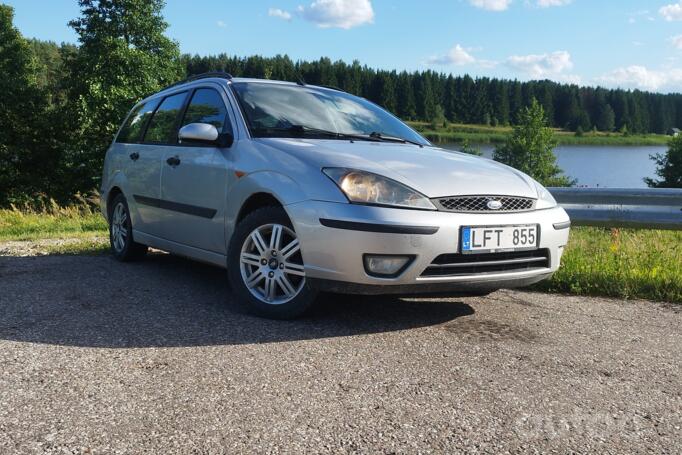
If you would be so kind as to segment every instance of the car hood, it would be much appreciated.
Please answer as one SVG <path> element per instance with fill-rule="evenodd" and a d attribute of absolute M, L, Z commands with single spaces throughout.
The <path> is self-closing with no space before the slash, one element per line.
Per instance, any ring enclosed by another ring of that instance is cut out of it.
<path fill-rule="evenodd" d="M 444 196 L 463 195 L 502 195 L 519 196 L 537 198 L 537 191 L 533 180 L 521 172 L 492 160 L 430 146 L 419 147 L 411 144 L 380 142 L 276 138 L 262 138 L 257 141 L 281 151 L 295 156 L 306 163 L 322 168 L 327 167 L 341 167 L 368 171 L 388 177 L 405 184 L 431 198 Z"/>

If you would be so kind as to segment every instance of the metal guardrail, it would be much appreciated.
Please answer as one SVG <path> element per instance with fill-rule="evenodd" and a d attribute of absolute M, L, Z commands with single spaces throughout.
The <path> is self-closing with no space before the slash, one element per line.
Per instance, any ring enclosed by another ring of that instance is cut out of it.
<path fill-rule="evenodd" d="M 568 212 L 573 225 L 608 227 L 621 227 L 659 229 L 682 230 L 682 189 L 660 189 L 656 188 L 644 189 L 577 188 L 548 188 L 559 204 Z"/>

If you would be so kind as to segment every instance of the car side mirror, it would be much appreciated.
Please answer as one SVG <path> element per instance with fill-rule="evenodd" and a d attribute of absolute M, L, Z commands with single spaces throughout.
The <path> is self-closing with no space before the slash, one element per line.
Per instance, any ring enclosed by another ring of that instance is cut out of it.
<path fill-rule="evenodd" d="M 233 136 L 229 133 L 224 133 L 220 134 L 214 125 L 206 123 L 191 123 L 184 126 L 178 131 L 178 138 L 180 143 L 192 143 L 207 144 L 222 147 L 229 147 L 233 141 Z"/>

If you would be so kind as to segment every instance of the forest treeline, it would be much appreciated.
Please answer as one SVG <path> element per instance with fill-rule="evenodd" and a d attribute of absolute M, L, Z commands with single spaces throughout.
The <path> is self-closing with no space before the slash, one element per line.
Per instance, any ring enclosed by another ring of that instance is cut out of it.
<path fill-rule="evenodd" d="M 181 65 L 187 76 L 213 71 L 223 71 L 238 76 L 294 81 L 302 78 L 306 83 L 336 87 L 371 100 L 407 120 L 433 121 L 442 120 L 464 124 L 515 125 L 522 108 L 529 106 L 534 97 L 542 105 L 551 126 L 568 130 L 627 131 L 631 133 L 649 133 L 666 134 L 674 127 L 682 127 L 682 94 L 663 94 L 562 84 L 547 80 L 524 82 L 483 77 L 473 79 L 470 75 L 457 76 L 429 71 L 402 72 L 379 70 L 354 62 L 333 61 L 325 57 L 312 61 L 294 61 L 287 56 L 264 57 L 258 56 L 241 57 L 225 54 L 207 56 L 185 55 L 180 56 Z M 46 85 L 63 77 L 63 58 L 73 56 L 79 49 L 73 45 L 31 40 L 32 46 L 45 70 L 41 77 Z"/>
<path fill-rule="evenodd" d="M 433 121 L 441 116 L 452 122 L 476 124 L 505 125 L 517 123 L 522 108 L 529 106 L 534 98 L 542 105 L 551 126 L 576 131 L 579 127 L 585 131 L 595 128 L 601 131 L 625 130 L 634 133 L 654 133 L 665 134 L 673 127 L 682 126 L 682 94 L 658 94 L 639 91 L 614 90 L 555 83 L 547 80 L 524 82 L 483 77 L 475 79 L 468 75 L 456 76 L 431 71 L 403 72 L 379 70 L 364 66 L 356 61 L 350 64 L 340 61 L 333 62 L 328 58 L 311 61 L 292 61 L 287 55 L 268 58 L 259 56 L 239 57 L 223 54 L 215 56 L 182 56 L 183 66 L 189 75 L 210 71 L 226 71 L 236 76 L 260 77 L 295 81 L 299 75 L 308 83 L 334 86 L 369 99 L 407 120 Z"/>
<path fill-rule="evenodd" d="M 543 109 L 550 126 L 577 131 L 600 130 L 639 133 L 666 133 L 671 127 L 682 126 L 682 94 L 663 94 L 576 86 L 546 81 L 525 82 L 451 75 L 430 71 L 400 72 L 375 69 L 357 62 L 347 63 L 323 58 L 313 61 L 294 61 L 287 56 L 264 57 L 260 56 L 241 57 L 225 54 L 210 56 L 181 55 L 178 43 L 166 36 L 168 26 L 163 17 L 164 0 L 130 0 L 122 1 L 78 0 L 80 15 L 68 23 L 78 36 L 78 46 L 24 38 L 13 23 L 14 15 L 12 7 L 0 3 L 0 183 L 0 206 L 29 203 L 37 198 L 54 198 L 59 202 L 68 202 L 76 192 L 87 193 L 98 187 L 105 152 L 121 122 L 135 102 L 187 76 L 210 71 L 225 71 L 234 75 L 295 81 L 301 79 L 310 84 L 334 86 L 369 99 L 408 120 L 498 125 L 516 125 L 535 99 Z"/>

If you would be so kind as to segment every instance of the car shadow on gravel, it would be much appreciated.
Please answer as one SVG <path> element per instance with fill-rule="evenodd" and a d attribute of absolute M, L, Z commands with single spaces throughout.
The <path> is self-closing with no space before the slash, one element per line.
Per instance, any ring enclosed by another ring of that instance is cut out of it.
<path fill-rule="evenodd" d="M 381 333 L 438 325 L 475 313 L 470 306 L 461 302 L 442 299 L 402 299 L 384 296 L 374 297 L 323 295 L 309 316 L 296 321 L 274 321 L 258 318 L 242 313 L 234 301 L 227 284 L 225 270 L 159 252 L 138 263 L 120 264 L 107 255 L 83 256 L 0 257 L 0 339 L 84 347 L 167 347 L 266 343 Z"/>

